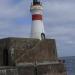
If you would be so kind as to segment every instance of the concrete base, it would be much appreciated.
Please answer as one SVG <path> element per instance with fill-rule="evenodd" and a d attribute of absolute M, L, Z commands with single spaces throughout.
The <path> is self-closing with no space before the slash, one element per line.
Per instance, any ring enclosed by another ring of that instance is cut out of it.
<path fill-rule="evenodd" d="M 9 71 L 9 72 L 14 71 L 12 72 L 17 72 L 18 75 L 25 75 L 23 74 L 30 75 L 66 75 L 66 70 L 63 62 L 61 60 L 60 62 L 57 56 L 56 44 L 54 39 L 50 39 L 40 40 L 36 39 L 24 38 L 7 38 L 5 39 L 1 39 L 0 42 L 0 66 L 9 66 L 4 70 L 8 71 L 8 67 L 10 68 Z M 15 74 L 17 73 L 13 74 L 11 75 L 17 75 Z M 13 69 L 12 67 L 14 67 L 14 70 L 11 69 Z M 9 75 L 11 74 L 6 74 Z M 11 67 L 9 67 L 10 65 Z M 1 72 L 1 68 L 0 70 Z"/>

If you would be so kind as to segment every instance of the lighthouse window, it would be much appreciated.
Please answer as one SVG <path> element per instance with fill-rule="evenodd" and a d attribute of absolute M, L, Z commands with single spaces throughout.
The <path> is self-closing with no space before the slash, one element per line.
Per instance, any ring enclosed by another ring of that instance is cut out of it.
<path fill-rule="evenodd" d="M 33 3 L 36 4 L 40 4 L 40 1 L 38 0 L 33 0 Z"/>

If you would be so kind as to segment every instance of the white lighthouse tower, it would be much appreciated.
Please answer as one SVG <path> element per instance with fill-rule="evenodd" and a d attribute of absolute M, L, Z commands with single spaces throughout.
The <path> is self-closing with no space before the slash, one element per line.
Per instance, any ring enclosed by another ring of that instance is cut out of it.
<path fill-rule="evenodd" d="M 45 35 L 43 21 L 43 15 L 42 17 L 43 13 L 43 9 L 42 5 L 39 0 L 33 0 L 33 4 L 32 2 L 30 10 L 31 11 L 32 17 L 32 23 L 31 34 L 31 38 L 39 39 L 42 40 L 40 39 L 45 39 Z"/>

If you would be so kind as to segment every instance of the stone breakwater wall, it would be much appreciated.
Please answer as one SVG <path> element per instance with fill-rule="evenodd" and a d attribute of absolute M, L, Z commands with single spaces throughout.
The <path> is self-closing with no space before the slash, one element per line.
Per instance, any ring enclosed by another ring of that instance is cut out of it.
<path fill-rule="evenodd" d="M 40 65 L 36 66 L 34 65 L 29 65 L 25 66 L 27 65 L 23 66 L 25 65 L 14 67 L 16 66 L 12 67 L 14 66 L 5 67 L 7 66 L 1 67 L 0 68 L 0 75 L 66 75 L 66 71 L 65 69 L 62 70 L 63 67 L 64 69 L 63 65 L 62 65 L 62 69 L 61 66 L 61 65 L 57 64 L 59 65 L 53 65 L 55 64 L 51 65 Z"/>

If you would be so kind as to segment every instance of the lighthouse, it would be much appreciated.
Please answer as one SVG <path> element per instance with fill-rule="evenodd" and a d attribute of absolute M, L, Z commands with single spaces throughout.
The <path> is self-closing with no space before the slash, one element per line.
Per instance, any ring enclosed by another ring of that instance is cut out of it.
<path fill-rule="evenodd" d="M 31 4 L 30 11 L 32 15 L 32 20 L 31 33 L 31 38 L 40 39 L 40 40 L 45 39 L 45 34 L 43 20 L 43 8 L 42 3 L 38 0 L 33 0 L 33 3 Z"/>

